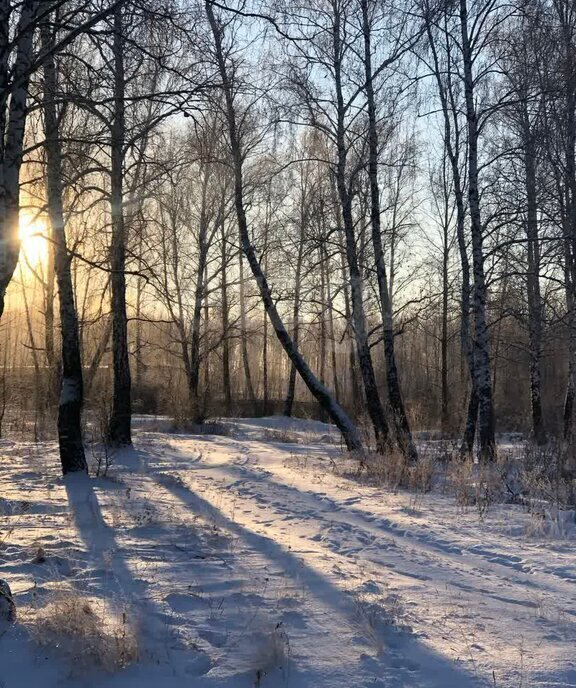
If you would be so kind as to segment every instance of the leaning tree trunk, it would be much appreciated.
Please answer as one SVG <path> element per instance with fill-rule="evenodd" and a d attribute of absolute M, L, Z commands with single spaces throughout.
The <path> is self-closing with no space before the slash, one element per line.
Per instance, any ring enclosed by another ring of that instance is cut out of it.
<path fill-rule="evenodd" d="M 111 249 L 111 277 L 113 376 L 113 403 L 109 426 L 109 441 L 116 446 L 126 446 L 131 444 L 131 379 L 128 346 L 128 325 L 126 305 L 126 277 L 125 272 L 127 236 L 123 207 L 123 187 L 125 132 L 125 79 L 124 68 L 123 23 L 121 5 L 114 11 L 113 24 L 114 93 L 114 110 L 111 131 L 111 188 L 110 192 L 112 232 Z"/>
<path fill-rule="evenodd" d="M 389 292 L 381 233 L 380 189 L 378 179 L 378 135 L 372 64 L 371 28 L 369 15 L 368 0 L 361 0 L 363 32 L 364 36 L 364 64 L 366 84 L 366 95 L 368 115 L 368 169 L 370 185 L 370 212 L 371 230 L 378 287 L 382 314 L 384 348 L 389 401 L 393 416 L 398 446 L 403 454 L 412 461 L 416 461 L 418 457 L 404 405 L 396 359 L 395 350 L 392 305 Z"/>
<path fill-rule="evenodd" d="M 280 343 L 310 391 L 340 430 L 347 447 L 351 451 L 362 451 L 362 444 L 358 431 L 346 413 L 335 401 L 331 393 L 316 377 L 290 337 L 278 312 L 268 283 L 250 239 L 244 203 L 243 155 L 236 118 L 233 83 L 230 79 L 222 43 L 222 29 L 215 17 L 211 1 L 206 0 L 205 7 L 214 40 L 216 56 L 225 99 L 229 139 L 234 173 L 234 199 L 241 245 L 258 286 L 261 297 L 273 328 Z"/>
<path fill-rule="evenodd" d="M 83 379 L 77 313 L 75 303 L 70 265 L 71 258 L 67 250 L 62 194 L 62 159 L 59 136 L 58 119 L 56 111 L 57 78 L 54 59 L 52 55 L 53 38 L 48 22 L 44 21 L 41 26 L 42 48 L 49 55 L 44 63 L 44 81 L 43 106 L 47 171 L 47 190 L 48 210 L 55 252 L 54 266 L 58 287 L 61 336 L 62 378 L 57 425 L 62 473 L 87 472 L 87 466 L 83 444 L 81 419 L 83 399 Z"/>

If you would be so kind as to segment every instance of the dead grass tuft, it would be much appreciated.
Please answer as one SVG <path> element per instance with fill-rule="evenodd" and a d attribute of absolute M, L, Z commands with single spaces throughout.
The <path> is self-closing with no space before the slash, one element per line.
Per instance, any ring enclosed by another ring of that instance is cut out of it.
<path fill-rule="evenodd" d="M 129 622 L 127 613 L 115 614 L 109 611 L 101 601 L 94 600 L 74 592 L 59 593 L 50 599 L 46 605 L 31 612 L 26 623 L 37 643 L 43 646 L 56 647 L 66 655 L 76 669 L 82 669 L 88 666 L 109 672 L 115 672 L 128 666 L 138 660 L 139 650 L 137 636 L 132 626 Z"/>
<path fill-rule="evenodd" d="M 366 474 L 370 481 L 380 485 L 384 485 L 395 491 L 399 489 L 406 489 L 421 493 L 427 493 L 432 489 L 434 476 L 436 472 L 437 462 L 432 455 L 423 454 L 416 463 L 411 463 L 400 451 L 390 451 L 385 454 L 369 453 L 363 458 L 363 463 Z"/>

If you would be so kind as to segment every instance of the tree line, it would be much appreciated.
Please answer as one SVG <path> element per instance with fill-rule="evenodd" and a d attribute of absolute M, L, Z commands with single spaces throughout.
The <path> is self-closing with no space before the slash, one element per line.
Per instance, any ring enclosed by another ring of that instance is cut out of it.
<path fill-rule="evenodd" d="M 159 1 L 155 0 L 0 0 L 0 338 L 3 350 L 0 413 L 18 403 L 13 389 L 29 377 L 35 408 L 55 408 L 63 472 L 86 470 L 82 410 L 103 401 L 106 419 L 105 441 L 115 446 L 130 445 L 133 408 L 173 413 L 199 424 L 209 415 L 307 411 L 336 424 L 349 451 L 399 451 L 409 463 L 419 460 L 414 431 L 426 429 L 460 439 L 461 452 L 491 462 L 497 457 L 496 430 L 520 430 L 541 446 L 555 436 L 572 444 L 576 369 L 576 12 L 569 0 L 414 0 Z M 34 214 L 45 231 L 45 256 L 33 262 L 22 239 L 23 212 Z"/>

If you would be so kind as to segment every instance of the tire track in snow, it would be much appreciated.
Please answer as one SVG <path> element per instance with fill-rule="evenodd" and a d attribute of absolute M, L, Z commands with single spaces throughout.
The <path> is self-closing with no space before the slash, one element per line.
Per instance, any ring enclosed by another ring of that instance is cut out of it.
<path fill-rule="evenodd" d="M 270 448 L 255 441 L 243 446 L 218 438 L 218 446 L 213 455 L 209 443 L 206 455 L 192 465 L 180 465 L 193 488 L 226 495 L 225 500 L 237 519 L 244 526 L 292 549 L 305 559 L 321 557 L 331 561 L 335 575 L 350 578 L 350 565 L 363 568 L 365 577 L 380 580 L 383 576 L 394 580 L 395 589 L 408 590 L 411 599 L 424 591 L 425 603 L 414 603 L 423 628 L 429 633 L 442 614 L 438 609 L 451 604 L 461 608 L 455 615 L 462 619 L 473 619 L 472 608 L 484 627 L 479 633 L 485 646 L 492 646 L 496 655 L 504 643 L 509 643 L 510 626 L 502 630 L 494 619 L 502 614 L 502 604 L 508 604 L 514 628 L 520 634 L 525 630 L 540 632 L 535 621 L 540 603 L 527 590 L 530 586 L 536 594 L 549 595 L 566 604 L 568 614 L 573 614 L 574 602 L 569 577 L 558 576 L 556 569 L 548 571 L 527 566 L 523 558 L 495 551 L 485 544 L 463 547 L 433 533 L 422 533 L 419 527 L 413 529 L 386 516 L 377 516 L 357 507 L 359 497 L 349 497 L 339 500 L 309 488 L 300 489 L 285 482 L 285 471 L 269 460 Z M 191 447 L 202 446 L 202 442 L 192 441 L 179 448 L 183 460 Z M 448 581 L 447 590 L 439 590 L 434 582 Z M 454 605 L 455 590 L 459 590 L 463 600 Z M 437 604 L 430 604 L 430 590 L 437 596 Z M 298 483 L 302 483 L 305 476 L 300 471 Z M 324 484 L 328 487 L 332 479 L 329 475 Z M 260 466 L 266 460 L 267 469 Z M 414 582 L 409 587 L 406 580 Z"/>

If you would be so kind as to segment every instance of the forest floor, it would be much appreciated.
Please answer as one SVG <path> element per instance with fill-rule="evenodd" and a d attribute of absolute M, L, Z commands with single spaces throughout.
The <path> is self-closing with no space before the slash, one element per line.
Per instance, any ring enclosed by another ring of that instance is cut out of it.
<path fill-rule="evenodd" d="M 191 435 L 162 432 L 162 426 L 141 420 L 132 450 L 117 453 L 106 478 L 60 478 L 55 444 L 0 443 L 0 576 L 11 585 L 18 611 L 17 622 L 0 630 L 0 687 L 5 688 L 93 687 L 98 688 L 361 688 L 576 687 L 576 534 L 570 530 L 553 539 L 521 506 L 493 505 L 484 513 L 457 505 L 451 495 L 395 493 L 361 481 L 341 467 L 344 460 L 329 427 L 316 422 L 272 418 L 224 422 L 228 435 Z"/>

